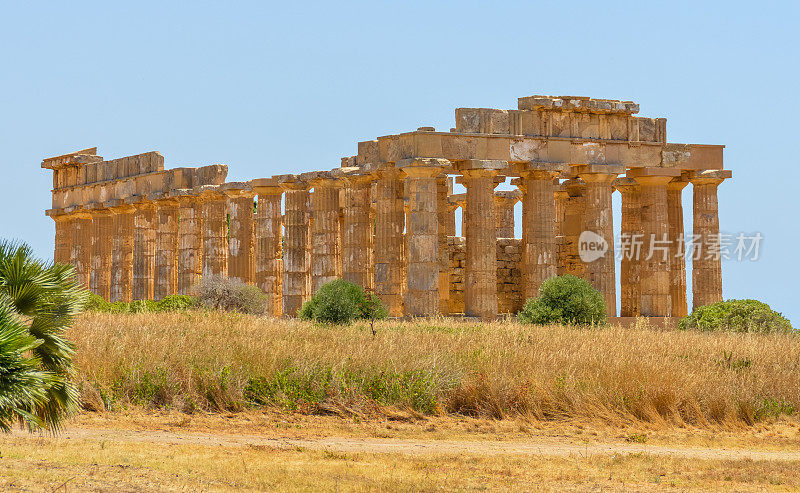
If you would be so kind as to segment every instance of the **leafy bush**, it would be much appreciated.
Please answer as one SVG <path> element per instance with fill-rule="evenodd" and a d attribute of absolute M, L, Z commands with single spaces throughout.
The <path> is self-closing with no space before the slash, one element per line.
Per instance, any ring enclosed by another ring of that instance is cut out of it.
<path fill-rule="evenodd" d="M 106 312 L 115 313 L 166 312 L 181 311 L 196 308 L 200 305 L 200 301 L 196 297 L 185 295 L 169 295 L 158 301 L 150 300 L 135 300 L 130 303 L 126 303 L 121 301 L 111 303 L 105 300 L 101 297 L 92 293 L 88 297 L 85 307 L 85 311 Z"/>
<path fill-rule="evenodd" d="M 606 320 L 606 308 L 605 301 L 601 293 L 592 287 L 586 280 L 570 275 L 564 275 L 551 278 L 542 283 L 539 291 L 540 297 L 528 299 L 517 318 L 522 322 L 542 325 L 555 323 L 583 325 L 594 324 L 604 324 Z"/>
<path fill-rule="evenodd" d="M 388 311 L 379 299 L 373 295 L 368 296 L 359 285 L 342 279 L 337 279 L 324 284 L 311 299 L 302 306 L 298 313 L 298 317 L 305 320 L 313 320 L 325 323 L 346 324 L 357 319 L 379 319 L 384 318 L 388 315 Z"/>
<path fill-rule="evenodd" d="M 793 330 L 789 320 L 770 308 L 767 304 L 756 300 L 747 299 L 743 300 L 727 300 L 694 309 L 692 313 L 679 322 L 680 330 L 693 329 L 705 331 L 726 331 L 752 333 L 789 333 Z"/>
<path fill-rule="evenodd" d="M 196 297 L 185 295 L 171 295 L 163 298 L 156 303 L 156 311 L 162 312 L 175 311 L 181 311 L 196 308 L 200 305 L 200 301 Z"/>
<path fill-rule="evenodd" d="M 233 279 L 222 276 L 205 276 L 195 289 L 200 304 L 204 307 L 257 315 L 263 315 L 266 311 L 266 296 L 258 287 Z"/>

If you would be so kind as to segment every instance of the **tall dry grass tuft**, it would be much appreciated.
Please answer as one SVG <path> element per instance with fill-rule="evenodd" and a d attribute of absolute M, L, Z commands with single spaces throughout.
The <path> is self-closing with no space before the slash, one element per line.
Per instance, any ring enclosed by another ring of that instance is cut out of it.
<path fill-rule="evenodd" d="M 85 314 L 68 334 L 78 347 L 77 361 L 87 402 L 101 408 L 129 403 L 148 406 L 169 406 L 184 409 L 237 410 L 249 405 L 273 405 L 313 412 L 331 405 L 355 408 L 380 404 L 410 408 L 429 413 L 453 413 L 500 418 L 521 415 L 546 420 L 577 418 L 600 419 L 613 423 L 640 421 L 668 425 L 748 424 L 774 416 L 794 414 L 800 407 L 800 336 L 658 331 L 641 324 L 631 329 L 609 328 L 582 329 L 558 326 L 537 327 L 509 322 L 481 324 L 442 319 L 413 322 L 378 322 L 375 339 L 365 324 L 343 327 L 323 326 L 292 320 L 274 320 L 227 313 L 199 312 L 152 314 Z"/>

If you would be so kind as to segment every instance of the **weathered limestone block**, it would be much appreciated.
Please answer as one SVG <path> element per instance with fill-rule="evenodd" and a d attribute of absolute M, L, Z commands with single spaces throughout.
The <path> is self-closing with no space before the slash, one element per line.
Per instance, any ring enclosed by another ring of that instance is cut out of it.
<path fill-rule="evenodd" d="M 497 243 L 497 279 L 498 313 L 514 314 L 521 310 L 525 300 L 523 293 L 523 283 L 522 260 L 523 239 L 514 238 L 498 238 Z"/>
<path fill-rule="evenodd" d="M 310 234 L 309 224 L 310 220 L 310 184 L 294 175 L 283 175 L 276 177 L 285 191 L 285 246 L 283 254 L 283 316 L 295 316 L 304 302 L 310 300 L 311 282 L 310 269 L 311 257 L 309 248 Z"/>
<path fill-rule="evenodd" d="M 616 316 L 616 292 L 612 200 L 612 194 L 613 190 L 611 184 L 618 174 L 624 172 L 624 167 L 612 165 L 584 165 L 575 167 L 576 174 L 586 183 L 585 197 L 586 203 L 585 208 L 584 231 L 590 231 L 602 237 L 607 242 L 607 249 L 604 254 L 595 260 L 585 263 L 587 279 L 605 298 L 607 315 L 612 317 Z"/>
<path fill-rule="evenodd" d="M 711 304 L 722 300 L 722 290 L 721 257 L 708 251 L 710 245 L 719 244 L 719 222 L 717 188 L 725 179 L 730 178 L 732 173 L 728 170 L 705 170 L 693 174 L 691 181 L 693 188 L 693 197 L 694 233 L 695 241 L 699 243 L 700 255 L 694 257 L 692 274 L 693 288 L 693 308 Z M 698 249 L 698 244 L 693 247 Z"/>
<path fill-rule="evenodd" d="M 127 204 L 133 205 L 136 209 L 134 213 L 134 243 L 132 300 L 146 300 L 154 298 L 156 239 L 156 205 L 140 196 L 134 196 L 126 200 Z"/>
<path fill-rule="evenodd" d="M 249 284 L 253 284 L 255 279 L 254 215 L 254 199 L 255 195 L 249 183 L 235 182 L 221 185 L 222 191 L 228 198 L 229 235 L 228 244 L 228 276 Z"/>
<path fill-rule="evenodd" d="M 372 223 L 370 213 L 370 191 L 373 178 L 367 173 L 359 168 L 340 168 L 335 171 L 345 184 L 345 198 L 344 215 L 342 225 L 342 278 L 346 280 L 357 284 L 368 290 L 373 288 L 372 263 Z"/>
<path fill-rule="evenodd" d="M 170 196 L 178 201 L 178 230 L 177 234 L 178 248 L 178 253 L 176 269 L 177 287 L 177 293 L 182 295 L 191 294 L 194 287 L 202 279 L 203 257 L 203 235 L 201 207 L 201 200 L 194 195 L 194 191 L 189 189 L 177 189 L 170 192 Z"/>
<path fill-rule="evenodd" d="M 611 184 L 621 193 L 621 227 L 622 257 L 620 261 L 620 283 L 621 297 L 620 317 L 635 317 L 641 315 L 640 308 L 640 262 L 643 257 L 641 249 L 641 243 L 643 237 L 641 223 L 641 187 L 637 181 L 632 178 L 620 177 Z"/>
<path fill-rule="evenodd" d="M 406 174 L 405 186 L 409 199 L 409 215 L 407 223 L 407 245 L 406 256 L 407 260 L 405 310 L 406 316 L 433 316 L 439 314 L 439 272 L 438 193 L 436 177 L 449 165 L 449 161 L 438 159 L 410 159 L 397 162 L 396 166 Z"/>
<path fill-rule="evenodd" d="M 397 317 L 403 316 L 403 246 L 404 242 L 403 231 L 405 226 L 403 177 L 402 172 L 392 165 L 376 169 L 377 182 L 374 256 L 375 262 L 374 278 L 375 282 L 375 291 L 377 295 L 387 307 L 390 316 Z"/>
<path fill-rule="evenodd" d="M 670 255 L 670 292 L 673 317 L 684 317 L 688 315 L 687 298 L 687 288 L 685 258 L 685 240 L 682 199 L 682 190 L 689 184 L 688 179 L 674 178 L 667 184 L 667 198 L 669 227 Z"/>
<path fill-rule="evenodd" d="M 229 251 L 228 240 L 227 209 L 227 199 L 219 186 L 202 186 L 194 190 L 200 202 L 202 221 L 203 266 L 202 271 L 202 276 L 220 276 L 227 277 L 229 273 L 228 266 L 228 255 Z"/>
<path fill-rule="evenodd" d="M 301 179 L 309 182 L 314 189 L 311 198 L 311 295 L 315 293 L 325 284 L 336 279 L 336 255 L 339 226 L 339 191 L 342 183 L 330 172 L 313 172 L 301 174 Z"/>
<path fill-rule="evenodd" d="M 641 311 L 642 316 L 671 316 L 672 305 L 670 293 L 670 267 L 669 222 L 667 200 L 667 184 L 675 175 L 673 171 L 668 169 L 660 170 L 637 169 L 628 171 L 628 176 L 635 179 L 641 185 L 641 229 L 644 236 L 642 248 L 643 257 L 640 263 L 641 269 L 640 273 Z"/>
<path fill-rule="evenodd" d="M 135 207 L 125 204 L 121 199 L 114 199 L 105 204 L 113 214 L 113 240 L 111 271 L 111 302 L 121 301 L 128 303 L 132 301 L 133 277 L 134 237 L 135 224 L 134 217 Z"/>
<path fill-rule="evenodd" d="M 91 267 L 90 281 L 91 291 L 106 300 L 111 300 L 111 273 L 113 238 L 113 215 L 111 211 L 104 208 L 99 204 L 92 204 L 97 206 L 92 209 L 93 223 Z"/>
<path fill-rule="evenodd" d="M 498 172 L 506 166 L 506 162 L 486 160 L 472 160 L 464 162 L 462 169 L 464 185 L 467 189 L 467 221 L 465 287 L 465 314 L 487 320 L 495 319 L 497 313 L 497 294 L 496 235 L 494 211 L 494 190 L 496 183 L 494 179 Z"/>
<path fill-rule="evenodd" d="M 258 179 L 251 182 L 253 189 L 258 195 L 258 202 L 255 225 L 255 282 L 267 295 L 267 315 L 274 317 L 280 317 L 283 312 L 283 268 L 282 235 L 282 220 L 281 201 L 283 190 L 275 179 Z"/>
<path fill-rule="evenodd" d="M 149 200 L 153 200 L 157 203 L 156 224 L 156 242 L 155 265 L 154 299 L 158 300 L 171 295 L 177 294 L 178 288 L 178 268 L 177 270 L 179 251 L 179 201 L 160 192 L 148 196 Z"/>

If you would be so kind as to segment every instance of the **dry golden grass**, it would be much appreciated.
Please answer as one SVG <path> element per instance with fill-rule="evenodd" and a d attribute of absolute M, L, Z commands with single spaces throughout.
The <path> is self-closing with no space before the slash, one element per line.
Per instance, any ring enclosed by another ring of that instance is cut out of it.
<path fill-rule="evenodd" d="M 647 327 L 584 329 L 557 326 L 539 327 L 507 322 L 480 324 L 444 319 L 378 323 L 375 339 L 365 324 L 343 327 L 320 326 L 293 320 L 271 320 L 232 314 L 199 311 L 167 314 L 84 314 L 68 334 L 78 347 L 77 364 L 88 405 L 118 407 L 128 403 L 184 409 L 239 410 L 247 406 L 246 389 L 254 379 L 262 384 L 254 395 L 265 404 L 311 412 L 380 413 L 387 407 L 413 409 L 421 413 L 460 414 L 497 418 L 520 416 L 541 420 L 590 419 L 617 425 L 642 422 L 658 425 L 739 426 L 794 413 L 800 406 L 800 337 L 777 335 L 659 331 Z"/>

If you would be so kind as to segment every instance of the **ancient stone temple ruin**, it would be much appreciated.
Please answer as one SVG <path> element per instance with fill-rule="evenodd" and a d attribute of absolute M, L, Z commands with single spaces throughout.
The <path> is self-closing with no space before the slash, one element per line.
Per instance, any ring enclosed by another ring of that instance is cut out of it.
<path fill-rule="evenodd" d="M 723 146 L 667 143 L 665 119 L 636 117 L 640 106 L 632 102 L 581 97 L 520 97 L 517 110 L 456 108 L 456 126 L 445 133 L 429 127 L 358 143 L 358 155 L 345 158 L 337 169 L 255 179 L 248 182 L 226 182 L 227 166 L 164 169 L 164 159 L 157 151 L 106 161 L 92 148 L 43 160 L 42 167 L 53 171 L 53 206 L 46 213 L 56 221 L 55 261 L 74 264 L 79 279 L 94 292 L 110 301 L 159 298 L 189 291 L 204 275 L 224 275 L 257 285 L 268 295 L 268 314 L 293 316 L 323 283 L 342 277 L 378 294 L 393 316 L 467 315 L 489 319 L 519 310 L 527 297 L 535 297 L 543 280 L 567 273 L 585 278 L 605 296 L 609 316 L 617 316 L 612 193 L 621 193 L 622 237 L 641 237 L 640 255 L 623 255 L 620 261 L 621 316 L 685 316 L 687 308 L 682 191 L 691 182 L 693 194 L 694 240 L 702 242 L 719 236 L 717 186 L 732 174 L 723 168 Z M 722 299 L 720 257 L 701 255 L 693 259 L 693 305 L 705 305 Z M 514 204 L 522 201 L 522 238 L 514 238 Z M 590 260 L 581 254 L 590 241 L 609 250 Z M 456 236 L 455 209 L 462 208 L 461 236 Z M 497 185 L 508 181 L 516 190 L 495 191 Z M 454 182 L 463 184 L 467 193 L 453 194 Z M 667 249 L 665 255 L 646 255 Z"/>

